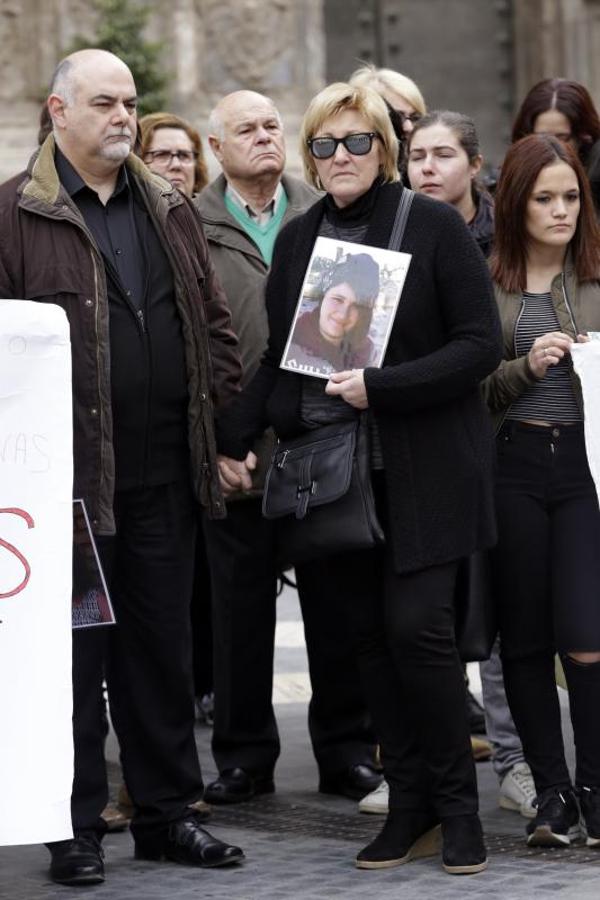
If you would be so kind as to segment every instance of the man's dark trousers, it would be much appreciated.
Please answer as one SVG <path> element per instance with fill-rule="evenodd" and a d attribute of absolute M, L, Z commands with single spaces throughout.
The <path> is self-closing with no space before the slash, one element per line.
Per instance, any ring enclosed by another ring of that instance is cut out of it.
<path fill-rule="evenodd" d="M 97 541 L 118 624 L 74 632 L 73 672 L 74 700 L 75 775 L 72 800 L 73 829 L 102 828 L 98 820 L 108 797 L 103 749 L 104 737 L 100 675 L 104 661 L 112 721 L 119 740 L 124 777 L 137 810 L 131 831 L 140 836 L 164 828 L 168 822 L 185 817 L 188 804 L 200 799 L 203 788 L 193 731 L 194 711 L 190 613 L 197 509 L 188 480 L 115 493 L 116 537 L 99 537 Z"/>
<path fill-rule="evenodd" d="M 227 519 L 205 522 L 206 546 L 211 569 L 213 604 L 215 716 L 212 750 L 219 772 L 239 766 L 254 775 L 272 773 L 280 751 L 279 737 L 272 704 L 272 693 L 277 573 L 275 558 L 275 539 L 277 523 L 262 518 L 260 499 L 253 498 L 227 503 Z M 326 604 L 312 602 L 307 592 L 300 596 L 313 694 L 309 708 L 309 730 L 316 760 L 321 774 L 338 774 L 355 764 L 373 765 L 375 740 L 365 707 L 353 642 L 347 628 L 348 616 L 345 597 L 333 591 Z"/>

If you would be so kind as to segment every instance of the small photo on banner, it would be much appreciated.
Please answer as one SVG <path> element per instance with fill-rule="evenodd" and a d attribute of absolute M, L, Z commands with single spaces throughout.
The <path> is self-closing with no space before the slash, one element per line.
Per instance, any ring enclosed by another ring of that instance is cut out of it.
<path fill-rule="evenodd" d="M 326 379 L 335 372 L 381 366 L 411 259 L 410 254 L 318 236 L 311 256 L 280 366 L 285 370 Z"/>
<path fill-rule="evenodd" d="M 72 591 L 72 627 L 76 629 L 111 624 L 115 624 L 115 618 L 107 586 L 83 499 L 75 499 L 73 503 L 73 568 Z"/>

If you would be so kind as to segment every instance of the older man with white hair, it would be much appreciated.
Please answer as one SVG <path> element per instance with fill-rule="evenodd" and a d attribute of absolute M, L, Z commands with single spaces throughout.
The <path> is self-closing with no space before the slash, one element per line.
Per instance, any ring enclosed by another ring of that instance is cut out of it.
<path fill-rule="evenodd" d="M 151 174 L 131 152 L 136 132 L 136 88 L 130 71 L 118 57 L 101 50 L 82 50 L 62 60 L 55 73 L 47 104 L 54 128 L 25 172 L 0 187 L 0 296 L 58 303 L 67 313 L 72 334 L 75 496 L 85 499 L 116 613 L 117 626 L 74 631 L 73 656 L 75 772 L 72 797 L 73 839 L 50 844 L 52 880 L 67 884 L 93 884 L 104 880 L 101 813 L 107 798 L 104 740 L 102 681 L 106 675 L 112 717 L 119 740 L 125 778 L 135 806 L 132 828 L 137 859 L 166 859 L 199 866 L 222 866 L 242 860 L 243 851 L 213 838 L 201 825 L 193 807 L 203 790 L 193 730 L 194 706 L 191 672 L 190 602 L 192 585 L 196 498 L 216 517 L 225 513 L 218 485 L 212 408 L 237 393 L 240 369 L 228 308 L 211 264 L 199 218 L 184 196 L 162 179 Z"/>
<path fill-rule="evenodd" d="M 274 790 L 274 769 L 281 747 L 272 703 L 273 657 L 277 587 L 276 524 L 261 517 L 261 498 L 264 473 L 272 445 L 272 435 L 265 434 L 255 448 L 257 461 L 249 491 L 235 492 L 228 499 L 226 520 L 206 522 L 204 530 L 210 567 L 213 599 L 215 716 L 212 748 L 220 776 L 206 788 L 205 799 L 214 804 L 237 803 Z M 269 337 L 263 289 L 279 229 L 318 200 L 318 194 L 304 183 L 284 173 L 285 147 L 281 118 L 272 100 L 256 92 L 241 90 L 223 97 L 209 118 L 209 143 L 222 168 L 222 174 L 202 191 L 197 200 L 213 261 L 230 303 L 234 329 L 239 339 L 243 370 L 243 386 L 252 380 Z M 382 781 L 374 762 L 374 740 L 361 691 L 353 648 L 346 627 L 345 597 L 332 595 L 326 609 L 302 587 L 301 567 L 296 568 L 313 691 L 309 712 L 309 727 L 321 791 L 359 798 L 373 789 Z M 236 485 L 238 478 L 224 466 L 224 474 Z"/>

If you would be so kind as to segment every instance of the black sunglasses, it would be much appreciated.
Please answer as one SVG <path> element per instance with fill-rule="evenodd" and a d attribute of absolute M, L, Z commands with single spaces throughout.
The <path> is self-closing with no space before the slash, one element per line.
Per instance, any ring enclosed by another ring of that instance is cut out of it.
<path fill-rule="evenodd" d="M 353 155 L 360 156 L 368 154 L 372 147 L 373 139 L 380 137 L 376 132 L 370 132 L 368 133 L 356 133 L 347 135 L 343 138 L 325 137 L 318 137 L 307 140 L 307 144 L 312 155 L 318 159 L 327 159 L 333 157 L 339 144 L 343 144 L 346 150 Z"/>

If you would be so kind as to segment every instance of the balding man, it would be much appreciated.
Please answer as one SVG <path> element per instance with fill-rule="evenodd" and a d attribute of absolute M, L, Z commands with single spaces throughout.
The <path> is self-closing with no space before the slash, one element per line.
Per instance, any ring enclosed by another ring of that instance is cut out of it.
<path fill-rule="evenodd" d="M 225 513 L 217 479 L 212 405 L 226 402 L 238 389 L 240 368 L 227 305 L 215 277 L 198 216 L 182 195 L 130 154 L 136 131 L 136 88 L 130 71 L 117 57 L 100 50 L 83 50 L 64 59 L 56 70 L 47 104 L 54 128 L 25 172 L 0 187 L 0 296 L 58 303 L 67 313 L 71 330 L 73 373 L 75 496 L 84 498 L 96 538 L 115 609 L 117 626 L 75 631 L 73 645 L 75 773 L 72 800 L 74 839 L 51 844 L 51 878 L 65 884 L 94 884 L 105 878 L 100 841 L 104 829 L 100 815 L 108 796 L 103 750 L 102 679 L 106 673 L 112 719 L 119 739 L 124 774 L 136 809 L 132 825 L 136 858 L 172 860 L 202 866 L 219 866 L 240 861 L 243 851 L 212 838 L 189 805 L 201 798 L 203 789 L 193 732 L 194 706 L 191 673 L 190 603 L 194 544 L 195 496 L 217 517 Z"/>
<path fill-rule="evenodd" d="M 211 573 L 215 643 L 215 711 L 213 750 L 220 777 L 207 787 L 205 798 L 214 803 L 236 803 L 274 790 L 273 771 L 281 748 L 272 703 L 273 660 L 277 578 L 275 551 L 276 525 L 262 518 L 260 498 L 264 472 L 273 442 L 267 434 L 255 450 L 259 460 L 250 493 L 229 498 L 227 520 L 206 522 L 205 535 Z M 202 191 L 198 202 L 213 261 L 230 303 L 234 330 L 239 337 L 245 385 L 254 375 L 267 342 L 267 322 L 263 291 L 277 233 L 284 224 L 316 202 L 317 194 L 300 180 L 284 175 L 285 149 L 281 118 L 271 100 L 253 91 L 238 91 L 222 98 L 209 119 L 209 143 L 224 173 Z M 309 728 L 319 771 L 321 790 L 359 798 L 376 787 L 382 780 L 374 765 L 374 743 L 359 684 L 356 664 L 346 629 L 345 597 L 332 597 L 327 609 L 300 590 L 313 691 L 309 712 Z"/>

